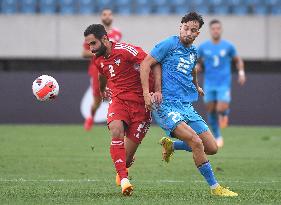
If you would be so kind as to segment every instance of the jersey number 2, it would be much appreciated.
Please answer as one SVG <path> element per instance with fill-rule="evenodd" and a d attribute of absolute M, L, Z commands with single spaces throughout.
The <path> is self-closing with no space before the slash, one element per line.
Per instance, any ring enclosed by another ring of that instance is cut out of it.
<path fill-rule="evenodd" d="M 114 77 L 115 76 L 114 69 L 112 65 L 109 65 L 109 70 L 111 77 Z"/>

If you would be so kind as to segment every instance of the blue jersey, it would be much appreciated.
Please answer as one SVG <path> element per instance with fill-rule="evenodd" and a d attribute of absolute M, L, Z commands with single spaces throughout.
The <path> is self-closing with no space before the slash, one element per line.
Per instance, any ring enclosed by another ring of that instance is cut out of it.
<path fill-rule="evenodd" d="M 231 83 L 231 64 L 232 58 L 237 55 L 235 47 L 230 43 L 222 39 L 218 44 L 214 44 L 213 42 L 209 40 L 200 45 L 198 49 L 199 59 L 200 57 L 203 61 L 205 69 L 204 82 L 204 89 L 213 88 L 226 87 L 230 87 Z"/>
<path fill-rule="evenodd" d="M 162 66 L 162 93 L 164 101 L 171 101 L 192 102 L 197 101 L 198 97 L 198 93 L 196 88 L 192 81 L 193 79 L 192 72 L 197 62 L 197 50 L 195 46 L 185 47 L 181 42 L 178 36 L 172 36 L 156 45 L 151 52 L 150 55 L 158 61 Z"/>

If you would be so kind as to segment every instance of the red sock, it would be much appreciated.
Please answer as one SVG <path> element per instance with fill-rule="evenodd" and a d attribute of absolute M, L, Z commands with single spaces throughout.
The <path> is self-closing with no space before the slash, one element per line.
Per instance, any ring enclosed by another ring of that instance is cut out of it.
<path fill-rule="evenodd" d="M 110 151 L 111 157 L 115 167 L 116 171 L 118 174 L 121 180 L 128 177 L 127 175 L 126 166 L 126 153 L 124 145 L 124 139 L 113 137 L 111 142 Z"/>

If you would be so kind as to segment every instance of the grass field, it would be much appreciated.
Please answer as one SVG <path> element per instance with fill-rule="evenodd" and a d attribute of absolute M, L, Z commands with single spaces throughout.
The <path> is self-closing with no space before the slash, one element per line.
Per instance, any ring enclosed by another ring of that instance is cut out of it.
<path fill-rule="evenodd" d="M 109 144 L 110 140 L 106 127 L 100 126 L 95 127 L 93 131 L 86 133 L 81 126 L 33 126 L 29 125 L 21 126 L 11 125 L 7 126 L 1 125 L 0 130 L 0 204 L 117 204 L 147 204 L 151 205 L 160 204 L 281 204 L 281 128 L 265 127 L 231 127 L 224 130 L 225 146 L 217 155 L 209 157 L 216 172 L 217 177 L 221 184 L 229 186 L 240 194 L 238 198 L 220 198 L 211 196 L 208 187 L 192 162 L 191 154 L 183 151 L 176 153 L 171 163 L 167 165 L 161 161 L 161 148 L 158 144 L 159 137 L 163 135 L 162 131 L 156 127 L 152 127 L 147 137 L 139 149 L 136 162 L 129 172 L 136 190 L 131 198 L 123 198 L 120 193 L 120 188 L 114 185 L 115 173 L 109 155 Z"/>

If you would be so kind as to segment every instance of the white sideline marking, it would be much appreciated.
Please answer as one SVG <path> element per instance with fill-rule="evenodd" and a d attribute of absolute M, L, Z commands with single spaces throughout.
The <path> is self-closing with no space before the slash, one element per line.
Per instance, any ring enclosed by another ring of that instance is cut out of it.
<path fill-rule="evenodd" d="M 67 183 L 76 182 L 82 183 L 93 182 L 98 182 L 103 181 L 105 180 L 87 179 L 25 179 L 21 178 L 15 179 L 6 179 L 0 178 L 0 182 L 63 182 Z M 178 180 L 160 180 L 152 181 L 154 180 L 149 181 L 145 180 L 136 180 L 137 182 L 152 183 L 196 183 L 207 183 L 203 180 L 188 181 Z M 264 184 L 281 183 L 281 181 L 274 180 L 270 181 L 241 181 L 237 180 L 233 181 L 227 181 L 221 180 L 223 181 L 219 181 L 219 183 L 233 183 L 252 184 Z"/>
<path fill-rule="evenodd" d="M 0 182 L 96 182 L 101 180 L 89 179 L 41 179 L 43 180 L 37 179 L 25 179 L 21 178 L 17 179 L 2 179 L 1 177 Z"/>

